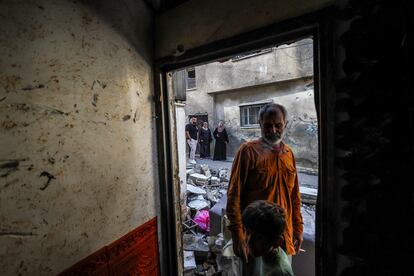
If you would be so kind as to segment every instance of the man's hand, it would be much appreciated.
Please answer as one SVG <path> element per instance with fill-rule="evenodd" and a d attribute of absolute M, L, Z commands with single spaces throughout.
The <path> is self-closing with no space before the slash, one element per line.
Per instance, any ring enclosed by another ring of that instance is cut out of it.
<path fill-rule="evenodd" d="M 243 239 L 239 239 L 235 238 L 237 239 L 233 239 L 233 250 L 236 256 L 242 258 L 243 262 L 248 263 L 248 255 L 249 255 L 248 251 L 248 247 L 246 241 Z"/>
<path fill-rule="evenodd" d="M 302 234 L 295 234 L 294 232 L 293 237 L 293 241 L 296 254 L 299 254 L 302 243 L 303 242 L 303 238 Z"/>

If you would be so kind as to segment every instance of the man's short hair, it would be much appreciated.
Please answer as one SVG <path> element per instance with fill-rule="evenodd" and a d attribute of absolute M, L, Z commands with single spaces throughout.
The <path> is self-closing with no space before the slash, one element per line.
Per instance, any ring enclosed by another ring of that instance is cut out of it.
<path fill-rule="evenodd" d="M 252 231 L 259 233 L 270 239 L 277 239 L 283 234 L 285 227 L 286 222 L 285 213 L 284 209 L 278 205 L 269 201 L 263 200 L 256 200 L 248 205 L 244 210 L 242 215 L 242 219 L 244 226 Z"/>
<path fill-rule="evenodd" d="M 276 113 L 277 109 L 281 111 L 283 115 L 283 119 L 285 122 L 286 123 L 288 115 L 286 108 L 282 105 L 275 103 L 268 103 L 261 107 L 261 108 L 259 112 L 259 122 L 262 122 L 265 114 L 269 114 Z"/>

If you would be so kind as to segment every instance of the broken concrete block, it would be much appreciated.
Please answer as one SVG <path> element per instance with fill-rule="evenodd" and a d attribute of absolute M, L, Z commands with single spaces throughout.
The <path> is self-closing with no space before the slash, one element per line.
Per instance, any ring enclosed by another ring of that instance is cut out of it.
<path fill-rule="evenodd" d="M 220 169 L 219 174 L 220 181 L 224 181 L 228 182 L 230 178 L 229 175 L 229 170 L 227 169 Z"/>
<path fill-rule="evenodd" d="M 184 262 L 184 271 L 186 271 L 191 270 L 196 268 L 196 265 L 194 253 L 193 251 L 188 251 L 184 250 L 183 252 Z"/>
<path fill-rule="evenodd" d="M 214 204 L 218 202 L 222 196 L 222 194 L 218 191 L 220 190 L 212 189 L 207 191 L 207 198 Z"/>
<path fill-rule="evenodd" d="M 216 237 L 214 245 L 212 247 L 212 251 L 216 253 L 220 252 L 221 255 L 221 253 L 223 248 L 225 244 L 225 242 L 222 233 L 219 233 Z"/>
<path fill-rule="evenodd" d="M 210 206 L 210 203 L 201 196 L 203 195 L 199 195 L 196 199 L 192 200 L 188 203 L 188 207 L 189 207 L 195 210 L 200 210 L 211 207 Z"/>
<path fill-rule="evenodd" d="M 204 165 L 200 165 L 202 171 L 204 175 L 208 176 L 206 177 L 211 177 L 211 173 L 209 169 L 209 166 L 206 164 L 202 164 Z"/>
<path fill-rule="evenodd" d="M 194 194 L 201 195 L 208 193 L 203 189 L 199 187 L 189 184 L 187 184 L 187 191 Z"/>
<path fill-rule="evenodd" d="M 213 176 L 212 178 L 211 176 L 211 183 L 210 184 L 214 186 L 215 185 L 219 185 L 220 183 L 220 182 L 219 178 Z"/>
<path fill-rule="evenodd" d="M 229 182 L 223 181 L 225 182 L 221 182 L 222 187 L 226 189 L 228 188 L 229 184 Z"/>
<path fill-rule="evenodd" d="M 183 249 L 189 251 L 198 251 L 207 252 L 209 251 L 209 247 L 207 241 L 205 241 L 202 235 L 184 234 L 183 235 Z"/>
<path fill-rule="evenodd" d="M 190 179 L 197 185 L 207 185 L 209 182 L 209 177 L 208 177 L 205 175 L 197 173 L 192 173 L 194 174 L 190 174 Z"/>

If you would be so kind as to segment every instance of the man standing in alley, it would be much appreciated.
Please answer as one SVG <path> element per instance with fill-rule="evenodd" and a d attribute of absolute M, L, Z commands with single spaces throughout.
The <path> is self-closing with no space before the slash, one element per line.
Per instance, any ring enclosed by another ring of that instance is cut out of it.
<path fill-rule="evenodd" d="M 197 118 L 195 117 L 191 117 L 190 122 L 190 123 L 186 125 L 185 129 L 187 142 L 190 148 L 190 153 L 189 162 L 193 164 L 196 164 L 195 158 L 195 154 L 197 147 L 198 135 Z"/>
<path fill-rule="evenodd" d="M 290 147 L 282 141 L 284 137 L 287 121 L 287 112 L 284 106 L 272 102 L 263 106 L 259 112 L 259 119 L 261 130 L 261 138 L 242 144 L 236 154 L 232 168 L 228 192 L 227 208 L 226 212 L 230 223 L 228 227 L 232 234 L 233 246 L 234 253 L 243 260 L 243 275 L 249 275 L 254 262 L 248 251 L 242 220 L 242 214 L 245 207 L 255 200 L 266 200 L 276 203 L 286 211 L 286 228 L 283 235 L 284 241 L 282 246 L 291 261 L 291 256 L 298 253 L 302 242 L 303 226 L 298 179 L 296 169 L 296 165 L 293 153 Z"/>

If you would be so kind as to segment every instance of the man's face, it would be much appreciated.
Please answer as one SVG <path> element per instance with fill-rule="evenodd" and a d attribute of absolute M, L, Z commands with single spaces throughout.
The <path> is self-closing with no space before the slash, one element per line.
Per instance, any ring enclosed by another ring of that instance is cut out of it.
<path fill-rule="evenodd" d="M 195 125 L 197 124 L 197 119 L 196 118 L 192 118 L 192 124 Z"/>
<path fill-rule="evenodd" d="M 261 127 L 261 132 L 262 136 L 268 143 L 272 144 L 276 144 L 280 143 L 284 136 L 285 131 L 286 123 L 283 117 L 283 113 L 279 110 L 276 110 L 276 112 L 265 113 L 262 122 L 260 123 Z"/>

